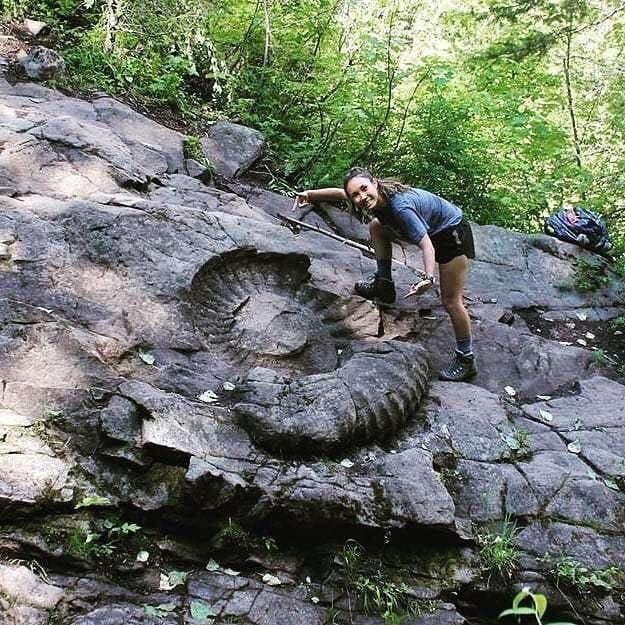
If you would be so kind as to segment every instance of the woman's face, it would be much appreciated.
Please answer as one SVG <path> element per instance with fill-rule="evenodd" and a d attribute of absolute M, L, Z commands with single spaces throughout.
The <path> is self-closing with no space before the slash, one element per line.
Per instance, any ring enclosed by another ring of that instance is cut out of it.
<path fill-rule="evenodd" d="M 360 209 L 372 211 L 381 206 L 382 200 L 378 189 L 378 185 L 377 181 L 373 181 L 364 176 L 357 176 L 348 181 L 346 188 L 346 193 L 353 204 Z"/>

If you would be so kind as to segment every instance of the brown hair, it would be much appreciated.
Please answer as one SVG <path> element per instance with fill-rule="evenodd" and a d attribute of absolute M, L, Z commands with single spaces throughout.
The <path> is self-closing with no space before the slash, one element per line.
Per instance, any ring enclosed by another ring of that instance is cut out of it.
<path fill-rule="evenodd" d="M 386 201 L 396 194 L 409 189 L 409 187 L 398 181 L 390 178 L 378 179 L 373 176 L 366 168 L 358 167 L 352 167 L 345 175 L 343 179 L 343 188 L 347 196 L 347 185 L 353 178 L 361 176 L 366 178 L 372 182 L 377 182 L 379 194 L 380 193 Z M 348 200 L 354 209 L 357 210 L 353 204 L 348 195 Z"/>

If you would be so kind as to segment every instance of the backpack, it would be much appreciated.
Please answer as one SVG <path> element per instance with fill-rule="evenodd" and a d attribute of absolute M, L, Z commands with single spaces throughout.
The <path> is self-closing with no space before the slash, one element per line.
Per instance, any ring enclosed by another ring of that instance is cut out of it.
<path fill-rule="evenodd" d="M 544 232 L 564 241 L 576 244 L 594 252 L 605 255 L 612 247 L 605 224 L 599 216 L 592 212 L 577 206 L 573 208 L 563 209 L 546 219 L 544 225 Z"/>

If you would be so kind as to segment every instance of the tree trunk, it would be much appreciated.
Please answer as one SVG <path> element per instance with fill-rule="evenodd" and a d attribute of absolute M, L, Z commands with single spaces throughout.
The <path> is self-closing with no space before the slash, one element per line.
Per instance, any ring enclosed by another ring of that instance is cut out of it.
<path fill-rule="evenodd" d="M 110 53 L 115 48 L 116 42 L 116 33 L 122 9 L 122 0 L 106 0 L 105 17 L 105 30 L 104 51 Z"/>
<path fill-rule="evenodd" d="M 269 58 L 269 53 L 271 41 L 271 28 L 269 12 L 269 0 L 263 0 L 263 4 L 265 27 L 265 43 L 263 61 L 263 67 L 267 66 Z"/>
<path fill-rule="evenodd" d="M 576 160 L 578 167 L 582 168 L 582 158 L 576 118 L 573 97 L 571 82 L 571 64 L 572 32 L 572 23 L 570 21 L 566 36 L 566 50 L 563 63 L 567 100 L 567 105 L 572 131 L 572 139 L 575 152 Z"/>
<path fill-rule="evenodd" d="M 392 108 L 394 84 L 397 67 L 397 59 L 392 59 L 392 35 L 394 26 L 394 22 L 397 11 L 394 3 L 390 15 L 387 40 L 387 60 L 386 64 L 387 76 L 387 84 L 386 105 L 383 117 L 373 132 L 368 143 L 352 161 L 352 166 L 359 164 L 360 161 L 372 151 L 378 140 L 385 128 L 389 118 Z"/>

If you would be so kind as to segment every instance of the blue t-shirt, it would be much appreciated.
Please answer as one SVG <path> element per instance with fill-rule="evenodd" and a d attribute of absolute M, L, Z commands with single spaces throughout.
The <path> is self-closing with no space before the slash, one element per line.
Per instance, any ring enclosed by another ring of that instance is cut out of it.
<path fill-rule="evenodd" d="M 463 214 L 460 208 L 448 201 L 428 191 L 417 188 L 409 188 L 390 197 L 388 206 L 378 216 L 383 224 L 388 225 L 395 229 L 409 241 L 418 244 L 426 233 L 430 236 L 434 235 L 446 228 L 457 225 L 462 220 Z"/>

